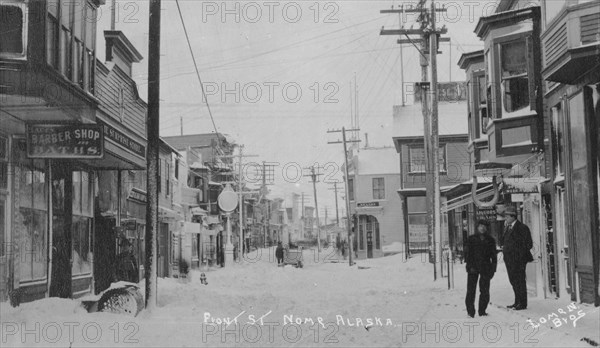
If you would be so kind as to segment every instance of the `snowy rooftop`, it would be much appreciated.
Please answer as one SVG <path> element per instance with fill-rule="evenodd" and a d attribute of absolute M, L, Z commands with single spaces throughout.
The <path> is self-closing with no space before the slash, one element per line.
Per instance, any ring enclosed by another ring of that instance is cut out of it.
<path fill-rule="evenodd" d="M 393 137 L 408 137 L 423 136 L 424 132 L 424 123 L 422 113 L 421 105 L 418 103 L 404 106 L 396 105 L 393 108 Z M 456 102 L 440 102 L 438 111 L 439 117 L 439 135 L 457 135 L 468 134 L 468 117 L 467 103 L 464 101 Z"/>
<path fill-rule="evenodd" d="M 399 157 L 394 147 L 387 147 L 383 148 L 370 148 L 362 149 L 357 153 L 358 163 L 358 170 L 359 174 L 364 175 L 387 174 L 395 174 L 399 173 L 400 167 Z"/>

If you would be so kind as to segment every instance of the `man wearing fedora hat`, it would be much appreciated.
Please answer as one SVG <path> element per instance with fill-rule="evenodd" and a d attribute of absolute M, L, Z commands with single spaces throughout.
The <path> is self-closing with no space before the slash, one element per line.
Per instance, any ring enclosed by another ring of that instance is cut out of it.
<path fill-rule="evenodd" d="M 530 230 L 526 225 L 517 220 L 517 211 L 513 206 L 508 206 L 503 214 L 506 220 L 503 247 L 503 255 L 509 279 L 514 292 L 515 300 L 512 305 L 507 306 L 507 308 L 512 308 L 516 310 L 523 310 L 527 308 L 526 267 L 527 263 L 532 261 L 532 256 L 530 250 L 533 246 Z"/>

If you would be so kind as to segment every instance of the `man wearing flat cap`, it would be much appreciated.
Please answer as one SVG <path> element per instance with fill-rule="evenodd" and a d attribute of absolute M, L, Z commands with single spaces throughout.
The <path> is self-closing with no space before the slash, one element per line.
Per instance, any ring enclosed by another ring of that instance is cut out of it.
<path fill-rule="evenodd" d="M 533 261 L 532 255 L 530 250 L 533 246 L 530 230 L 526 225 L 517 220 L 517 211 L 513 206 L 508 206 L 503 214 L 506 220 L 504 236 L 503 251 L 504 260 L 507 270 L 508 276 L 514 292 L 515 300 L 513 304 L 506 307 L 518 310 L 523 310 L 527 308 L 526 268 L 527 263 Z"/>

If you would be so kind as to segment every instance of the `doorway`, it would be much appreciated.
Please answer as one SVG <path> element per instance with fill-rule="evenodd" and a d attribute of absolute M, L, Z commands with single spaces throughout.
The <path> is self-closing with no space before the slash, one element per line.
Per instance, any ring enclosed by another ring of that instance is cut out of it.
<path fill-rule="evenodd" d="M 52 162 L 51 171 L 52 219 L 52 261 L 50 291 L 50 297 L 70 298 L 72 291 L 71 287 L 72 267 L 72 238 L 71 234 L 72 226 L 72 193 L 73 187 L 72 172 L 70 166 L 66 163 L 60 161 Z"/>

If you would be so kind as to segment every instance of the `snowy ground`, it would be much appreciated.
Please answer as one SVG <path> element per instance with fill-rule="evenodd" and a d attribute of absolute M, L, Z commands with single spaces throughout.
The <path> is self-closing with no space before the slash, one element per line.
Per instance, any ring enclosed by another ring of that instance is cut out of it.
<path fill-rule="evenodd" d="M 249 254 L 254 260 L 206 272 L 208 285 L 200 284 L 198 272 L 192 272 L 191 283 L 182 283 L 174 279 L 159 279 L 159 307 L 152 312 L 144 311 L 134 318 L 105 313 L 88 313 L 74 300 L 46 299 L 12 308 L 6 302 L 0 305 L 1 347 L 58 346 L 147 347 L 250 346 L 254 347 L 317 346 L 321 347 L 476 346 L 558 346 L 562 347 L 591 346 L 583 338 L 600 343 L 598 307 L 577 304 L 577 309 L 570 312 L 565 301 L 531 299 L 528 311 L 507 311 L 504 306 L 513 300 L 504 265 L 499 263 L 499 270 L 492 281 L 491 300 L 488 317 L 468 318 L 464 306 L 466 279 L 463 265 L 455 264 L 455 288 L 448 291 L 446 278 L 433 282 L 432 266 L 418 255 L 405 262 L 401 254 L 377 259 L 359 260 L 357 265 L 350 268 L 347 261 L 333 262 L 338 257 L 332 249 L 323 251 L 319 261 L 314 250 L 305 250 L 305 267 L 300 269 L 276 266 L 273 249 L 263 249 Z M 550 320 L 535 329 L 528 322 L 528 318 L 537 323 L 553 313 L 567 319 L 558 326 Z M 574 327 L 569 315 L 582 315 Z"/>

